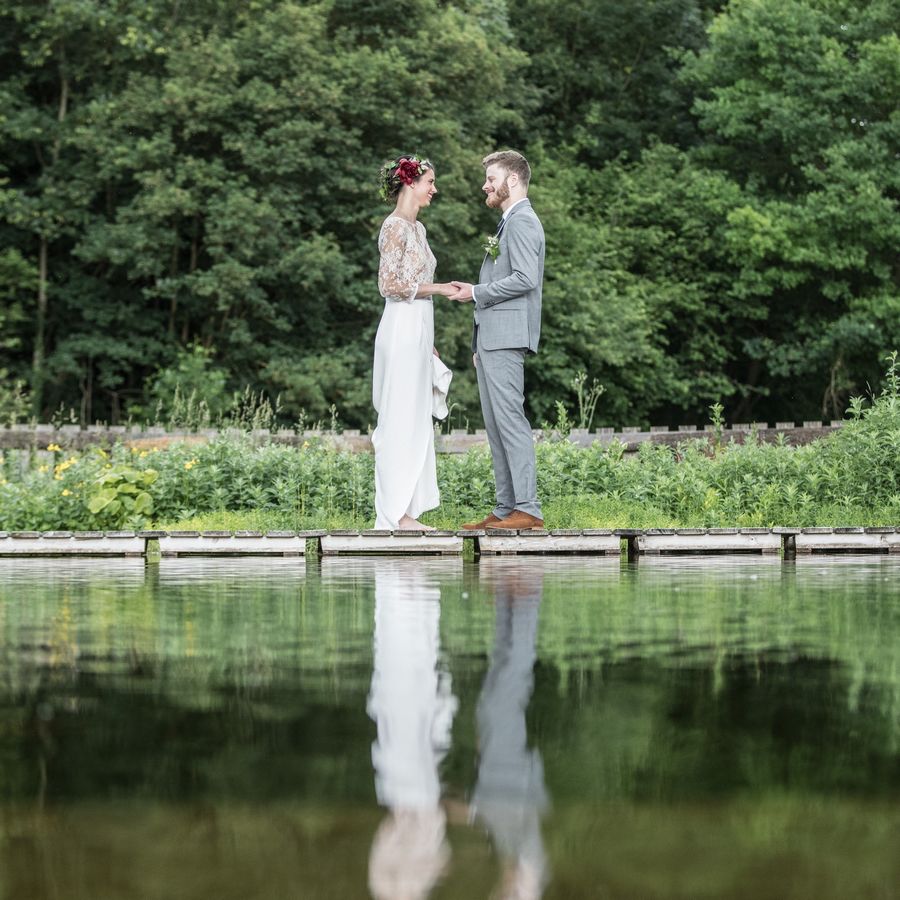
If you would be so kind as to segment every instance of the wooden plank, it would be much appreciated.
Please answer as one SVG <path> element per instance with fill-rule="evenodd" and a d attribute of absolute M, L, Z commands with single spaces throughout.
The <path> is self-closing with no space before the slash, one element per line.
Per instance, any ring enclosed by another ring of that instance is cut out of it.
<path fill-rule="evenodd" d="M 236 556 L 287 555 L 296 556 L 305 554 L 306 539 L 290 532 L 285 535 L 278 533 L 271 533 L 264 536 L 232 534 L 228 532 L 216 533 L 206 532 L 202 534 L 170 532 L 166 536 L 158 538 L 161 556 L 208 556 L 229 555 Z"/>
<path fill-rule="evenodd" d="M 67 533 L 52 532 L 48 533 L 16 533 L 0 539 L 0 556 L 38 556 L 43 557 L 58 556 L 132 557 L 144 555 L 146 550 L 146 538 L 138 536 L 133 533 Z"/>
<path fill-rule="evenodd" d="M 876 553 L 890 552 L 891 547 L 889 539 L 897 536 L 883 533 L 866 533 L 864 529 L 804 528 L 794 537 L 796 553 L 826 553 L 843 552 Z"/>
<path fill-rule="evenodd" d="M 321 551 L 323 555 L 383 554 L 388 555 L 426 554 L 433 555 L 461 555 L 463 548 L 463 539 L 452 532 L 430 532 L 400 531 L 386 534 L 366 532 L 360 533 L 326 534 L 320 538 Z"/>
<path fill-rule="evenodd" d="M 497 530 L 488 530 L 487 534 L 478 538 L 478 550 L 481 555 L 500 554 L 543 554 L 612 555 L 618 556 L 621 551 L 621 540 L 617 535 L 610 533 L 561 532 L 523 531 L 519 533 L 504 533 Z"/>
<path fill-rule="evenodd" d="M 635 538 L 638 553 L 779 553 L 782 545 L 781 536 L 766 530 L 746 529 L 735 532 L 729 529 L 683 529 L 677 530 L 662 529 L 647 531 Z"/>

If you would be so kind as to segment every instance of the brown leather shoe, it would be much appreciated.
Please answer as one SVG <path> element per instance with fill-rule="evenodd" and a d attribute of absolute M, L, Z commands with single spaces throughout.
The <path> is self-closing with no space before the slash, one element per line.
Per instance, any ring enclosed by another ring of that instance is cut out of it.
<path fill-rule="evenodd" d="M 524 530 L 533 529 L 543 529 L 544 525 L 543 519 L 538 518 L 519 510 L 514 510 L 510 515 L 489 527 L 508 529 Z"/>
<path fill-rule="evenodd" d="M 479 522 L 468 523 L 462 524 L 462 529 L 467 530 L 481 530 L 487 527 L 493 527 L 501 520 L 492 513 Z"/>

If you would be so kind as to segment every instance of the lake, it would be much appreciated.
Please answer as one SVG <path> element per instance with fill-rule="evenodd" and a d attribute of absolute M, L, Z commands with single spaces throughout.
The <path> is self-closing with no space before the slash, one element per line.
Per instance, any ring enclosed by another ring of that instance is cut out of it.
<path fill-rule="evenodd" d="M 0 897 L 11 900 L 334 898 L 692 898 L 898 898 L 900 886 L 900 559 L 891 556 L 780 558 L 736 557 L 644 557 L 633 563 L 603 558 L 378 558 L 91 560 L 0 560 Z"/>

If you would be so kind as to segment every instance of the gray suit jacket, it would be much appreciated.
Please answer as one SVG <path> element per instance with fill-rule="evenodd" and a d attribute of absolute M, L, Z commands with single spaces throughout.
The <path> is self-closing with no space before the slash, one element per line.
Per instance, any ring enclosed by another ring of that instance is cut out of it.
<path fill-rule="evenodd" d="M 476 299 L 475 320 L 485 350 L 523 348 L 536 352 L 539 344 L 545 244 L 543 228 L 529 200 L 525 199 L 512 209 L 500 233 L 499 242 L 500 252 L 495 261 L 486 254 L 475 290 Z M 473 353 L 476 348 L 473 334 Z"/>

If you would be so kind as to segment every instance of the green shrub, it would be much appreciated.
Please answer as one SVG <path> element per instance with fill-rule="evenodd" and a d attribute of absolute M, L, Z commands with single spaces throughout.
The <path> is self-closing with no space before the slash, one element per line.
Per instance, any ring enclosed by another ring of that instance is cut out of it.
<path fill-rule="evenodd" d="M 550 527 L 626 527 L 893 524 L 900 521 L 900 384 L 896 357 L 891 358 L 887 389 L 868 405 L 855 400 L 845 426 L 833 435 L 803 447 L 761 443 L 752 432 L 743 443 L 685 442 L 676 448 L 645 443 L 636 454 L 626 455 L 621 443 L 580 449 L 566 441 L 548 440 L 537 445 L 539 495 Z M 173 523 L 218 512 L 250 511 L 287 527 L 369 526 L 374 518 L 374 477 L 372 454 L 339 452 L 314 442 L 298 449 L 276 444 L 255 445 L 247 434 L 236 433 L 202 444 L 179 444 L 158 452 L 121 447 L 64 456 L 55 448 L 53 465 L 32 463 L 23 476 L 13 450 L 0 460 L 0 527 L 7 529 L 117 528 L 144 525 L 151 514 L 157 522 Z M 473 514 L 483 515 L 494 504 L 490 453 L 483 447 L 462 454 L 440 455 L 437 462 L 442 508 L 425 516 L 429 523 L 451 527 Z"/>
<path fill-rule="evenodd" d="M 86 499 L 88 511 L 97 518 L 97 525 L 115 528 L 122 524 L 137 528 L 144 526 L 153 510 L 154 503 L 149 491 L 150 486 L 157 480 L 158 474 L 154 469 L 138 469 L 132 466 L 118 464 L 104 471 L 93 483 Z"/>

